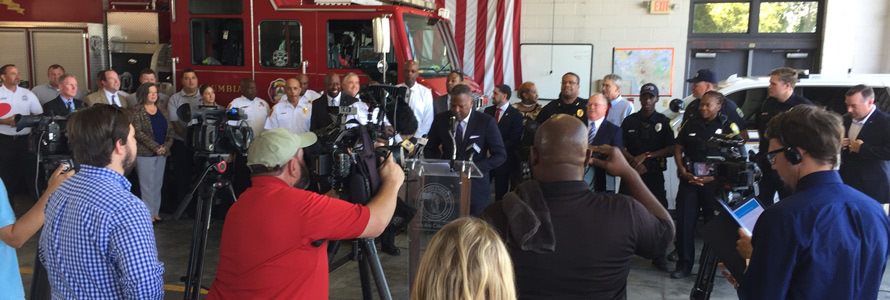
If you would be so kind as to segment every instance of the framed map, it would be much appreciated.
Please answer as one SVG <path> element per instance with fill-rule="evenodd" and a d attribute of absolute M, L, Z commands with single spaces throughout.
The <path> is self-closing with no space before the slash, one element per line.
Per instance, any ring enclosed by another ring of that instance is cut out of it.
<path fill-rule="evenodd" d="M 622 77 L 624 81 L 622 88 L 622 94 L 630 96 L 638 96 L 640 88 L 645 83 L 654 83 L 658 88 L 661 96 L 672 96 L 673 65 L 674 63 L 674 48 L 614 48 L 613 59 L 613 73 Z"/>

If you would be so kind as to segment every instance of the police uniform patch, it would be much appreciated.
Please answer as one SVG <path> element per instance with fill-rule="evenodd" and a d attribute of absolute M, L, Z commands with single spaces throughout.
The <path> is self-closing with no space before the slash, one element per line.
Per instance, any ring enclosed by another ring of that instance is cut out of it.
<path fill-rule="evenodd" d="M 576 116 L 579 117 L 579 118 L 583 116 L 583 110 L 579 108 L 576 112 Z"/>
<path fill-rule="evenodd" d="M 656 132 L 660 132 L 662 129 L 662 123 L 656 123 L 655 126 L 655 130 Z"/>

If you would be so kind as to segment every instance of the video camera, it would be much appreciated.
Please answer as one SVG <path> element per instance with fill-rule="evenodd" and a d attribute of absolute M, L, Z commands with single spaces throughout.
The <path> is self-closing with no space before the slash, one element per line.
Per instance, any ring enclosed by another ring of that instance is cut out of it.
<path fill-rule="evenodd" d="M 247 117 L 240 108 L 223 109 L 215 106 L 199 106 L 198 110 L 192 111 L 190 105 L 182 105 L 177 110 L 177 116 L 182 120 L 191 120 L 188 124 L 188 142 L 195 152 L 196 156 L 227 155 L 235 152 L 245 154 L 254 138 L 254 133 L 246 121 Z"/>
<path fill-rule="evenodd" d="M 754 155 L 745 151 L 745 140 L 740 136 L 736 134 L 717 134 L 708 139 L 708 146 L 719 149 L 721 156 L 707 156 L 708 163 L 711 167 L 711 173 L 715 178 L 719 188 L 723 191 L 732 191 L 744 194 L 754 192 L 754 188 L 756 184 L 760 179 L 762 174 L 760 169 L 756 163 L 748 159 Z"/>
<path fill-rule="evenodd" d="M 423 152 L 424 138 L 416 145 L 409 140 L 390 146 L 389 141 L 393 136 L 384 123 L 384 115 L 391 121 L 396 133 L 404 125 L 398 122 L 413 122 L 416 128 L 416 122 L 406 100 L 407 88 L 388 85 L 371 85 L 360 92 L 359 96 L 368 106 L 367 124 L 361 124 L 356 120 L 359 112 L 354 106 L 346 107 L 342 106 L 336 109 L 336 121 L 327 127 L 315 132 L 318 137 L 313 163 L 309 167 L 311 172 L 326 185 L 338 190 L 345 195 L 345 199 L 354 203 L 365 204 L 378 191 L 380 180 L 376 170 L 380 163 L 392 156 L 395 162 L 401 165 L 403 160 Z M 399 110 L 410 114 L 410 119 L 400 117 Z M 375 107 L 381 110 L 374 116 Z M 378 143 L 384 143 L 378 147 Z"/>
<path fill-rule="evenodd" d="M 38 163 L 43 166 L 45 170 L 53 170 L 61 164 L 66 165 L 65 172 L 75 167 L 70 151 L 66 135 L 66 130 L 67 118 L 63 116 L 54 116 L 32 115 L 27 116 L 15 115 L 16 127 L 16 131 L 20 131 L 26 128 L 33 128 L 32 135 L 32 141 L 29 147 L 31 151 L 37 155 Z"/>

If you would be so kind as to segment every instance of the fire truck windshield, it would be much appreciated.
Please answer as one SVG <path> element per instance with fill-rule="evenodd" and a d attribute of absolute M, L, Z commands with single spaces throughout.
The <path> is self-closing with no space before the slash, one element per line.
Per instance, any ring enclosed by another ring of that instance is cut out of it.
<path fill-rule="evenodd" d="M 419 70 L 422 76 L 429 77 L 445 76 L 455 69 L 455 65 L 452 61 L 453 53 L 450 44 L 446 42 L 445 22 L 429 22 L 429 18 L 411 14 L 405 14 L 404 18 L 410 51 L 415 60 L 419 63 Z"/>

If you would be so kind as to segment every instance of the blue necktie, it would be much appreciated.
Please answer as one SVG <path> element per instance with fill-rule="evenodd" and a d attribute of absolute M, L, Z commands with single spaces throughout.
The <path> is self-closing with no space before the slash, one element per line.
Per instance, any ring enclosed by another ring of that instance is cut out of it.
<path fill-rule="evenodd" d="M 66 102 L 66 105 L 69 110 L 69 112 L 74 112 L 73 100 L 71 101 Z"/>
<path fill-rule="evenodd" d="M 455 138 L 457 145 L 461 145 L 463 141 L 463 128 L 462 121 L 459 121 L 455 133 Z"/>
<path fill-rule="evenodd" d="M 590 127 L 591 125 L 591 128 L 589 132 L 589 145 L 593 145 L 594 143 L 594 139 L 596 135 L 597 129 L 595 125 L 595 123 L 591 122 Z"/>

